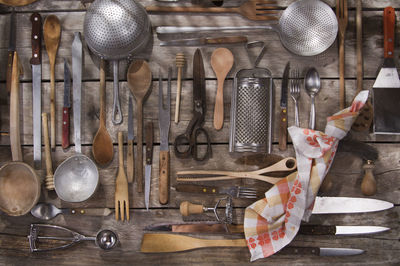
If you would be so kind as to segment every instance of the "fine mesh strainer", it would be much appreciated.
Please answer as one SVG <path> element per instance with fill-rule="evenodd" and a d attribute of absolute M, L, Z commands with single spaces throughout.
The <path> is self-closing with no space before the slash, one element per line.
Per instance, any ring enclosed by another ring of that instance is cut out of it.
<path fill-rule="evenodd" d="M 203 31 L 246 30 L 273 30 L 279 33 L 281 41 L 285 48 L 291 52 L 303 56 L 310 56 L 320 54 L 330 47 L 336 39 L 338 28 L 338 23 L 335 15 L 330 6 L 319 0 L 301 0 L 291 4 L 283 11 L 281 16 L 277 25 L 273 25 L 228 27 L 173 27 L 169 26 L 161 27 L 157 27 L 156 32 L 159 34 L 164 34 L 187 33 Z"/>
<path fill-rule="evenodd" d="M 112 119 L 114 124 L 120 124 L 122 121 L 122 114 L 119 100 L 118 75 L 119 60 L 124 59 L 129 59 L 143 49 L 150 40 L 151 32 L 151 27 L 149 19 L 144 8 L 133 0 L 95 0 L 88 9 L 85 16 L 83 29 L 87 45 L 94 54 L 104 60 L 111 60 L 113 63 L 114 85 L 114 95 Z"/>

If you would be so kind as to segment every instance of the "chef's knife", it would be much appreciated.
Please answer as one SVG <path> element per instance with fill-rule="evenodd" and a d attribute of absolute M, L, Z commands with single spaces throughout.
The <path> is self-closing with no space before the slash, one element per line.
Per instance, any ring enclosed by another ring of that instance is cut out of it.
<path fill-rule="evenodd" d="M 70 98 L 71 91 L 70 93 L 71 83 L 71 74 L 69 69 L 68 64 L 66 59 L 64 59 L 64 102 L 63 109 L 62 130 L 62 148 L 65 149 L 69 147 L 70 145 L 70 138 L 69 134 L 70 128 L 70 109 L 71 105 Z"/>
<path fill-rule="evenodd" d="M 151 231 L 180 232 L 178 233 L 206 233 L 229 234 L 243 234 L 244 232 L 243 224 L 232 224 L 210 223 L 185 223 L 171 224 L 166 223 L 162 224 L 155 224 L 147 226 L 144 230 Z M 299 234 L 308 235 L 355 235 L 374 234 L 384 232 L 391 229 L 390 228 L 379 226 L 345 226 L 323 225 L 301 225 L 299 230 Z"/>
<path fill-rule="evenodd" d="M 153 123 L 149 121 L 146 125 L 145 131 L 146 149 L 146 155 L 145 176 L 145 204 L 147 211 L 149 208 L 150 193 L 151 181 L 152 158 L 153 148 Z"/>
<path fill-rule="evenodd" d="M 324 214 L 357 213 L 372 212 L 381 211 L 392 208 L 394 206 L 393 203 L 381 200 L 365 198 L 338 197 L 337 197 L 316 197 L 314 204 L 314 207 L 312 211 L 313 214 Z"/>
<path fill-rule="evenodd" d="M 134 141 L 134 136 L 133 105 L 132 96 L 129 97 L 128 116 L 128 136 L 127 145 L 128 143 L 127 152 L 127 179 L 129 183 L 132 183 L 134 178 L 134 173 L 135 169 L 134 166 L 134 151 L 133 147 Z"/>
<path fill-rule="evenodd" d="M 204 239 L 181 235 L 175 234 L 168 234 L 160 233 L 158 234 L 144 234 L 143 237 L 141 247 L 141 252 L 146 253 L 156 253 L 175 252 L 210 247 L 248 247 L 246 239 Z M 340 248 L 330 248 L 308 247 L 300 247 L 288 246 L 279 251 L 279 254 L 293 254 L 306 255 L 329 256 L 344 256 L 361 254 L 365 251 L 360 249 Z"/>
<path fill-rule="evenodd" d="M 391 7 L 386 7 L 384 10 L 383 21 L 384 19 L 384 62 L 375 82 L 373 86 L 374 129 L 374 134 L 400 134 L 400 120 L 398 114 L 398 104 L 400 100 L 400 81 L 394 59 L 394 49 L 395 25 L 396 21 L 395 14 L 395 10 Z"/>
<path fill-rule="evenodd" d="M 41 71 L 41 40 L 42 36 L 41 32 L 42 28 L 42 22 L 40 14 L 35 12 L 31 15 L 30 19 L 32 24 L 31 43 L 32 47 L 32 57 L 30 61 L 32 68 L 32 85 L 33 89 L 32 94 L 32 108 L 33 112 L 32 116 L 33 122 L 33 149 L 34 165 L 35 169 L 41 169 L 41 80 L 42 76 Z"/>
<path fill-rule="evenodd" d="M 161 70 L 159 76 L 159 117 L 160 139 L 160 144 L 159 167 L 159 202 L 162 204 L 167 204 L 169 197 L 169 172 L 170 166 L 169 161 L 170 157 L 169 150 L 169 143 L 168 139 L 170 127 L 170 110 L 171 88 L 172 69 L 169 66 L 168 73 L 168 81 L 167 96 L 165 105 L 164 107 L 163 100 L 163 86 Z"/>
<path fill-rule="evenodd" d="M 201 38 L 188 39 L 176 40 L 164 41 L 160 42 L 160 46 L 193 46 L 212 45 L 233 44 L 240 44 L 247 43 L 248 41 L 247 37 L 243 36 L 233 36 L 231 37 Z"/>
<path fill-rule="evenodd" d="M 10 17 L 9 41 L 7 66 L 6 75 L 6 87 L 9 94 L 11 90 L 11 82 L 12 68 L 14 53 L 16 49 L 16 25 L 15 12 L 13 8 Z M 32 16 L 31 19 L 32 21 Z"/>
<path fill-rule="evenodd" d="M 289 74 L 290 66 L 290 62 L 288 62 L 285 67 L 282 79 L 281 94 L 280 106 L 281 108 L 280 118 L 279 129 L 279 149 L 282 150 L 286 150 L 287 148 L 287 129 L 288 125 L 287 118 L 288 120 L 287 111 L 287 104 L 288 90 Z"/>

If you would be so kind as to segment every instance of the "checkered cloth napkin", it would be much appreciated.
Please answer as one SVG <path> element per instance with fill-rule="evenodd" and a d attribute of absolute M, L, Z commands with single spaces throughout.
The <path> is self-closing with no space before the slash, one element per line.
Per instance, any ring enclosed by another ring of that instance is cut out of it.
<path fill-rule="evenodd" d="M 302 220 L 307 221 L 311 215 L 315 198 L 322 182 L 332 163 L 339 141 L 347 134 L 358 115 L 359 111 L 364 105 L 368 97 L 368 91 L 364 90 L 357 95 L 351 106 L 327 118 L 327 124 L 324 132 L 301 128 L 293 126 L 288 129 L 296 154 L 298 171 L 281 180 L 265 193 L 265 198 L 258 201 L 246 208 L 244 222 L 244 228 L 246 239 L 251 255 L 251 261 L 272 255 L 280 250 L 292 241 L 297 233 Z"/>

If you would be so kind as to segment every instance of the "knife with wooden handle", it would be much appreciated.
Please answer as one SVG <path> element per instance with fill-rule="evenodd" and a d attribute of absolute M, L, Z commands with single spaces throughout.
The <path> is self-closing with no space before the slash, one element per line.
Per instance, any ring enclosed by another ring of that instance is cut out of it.
<path fill-rule="evenodd" d="M 150 193 L 151 185 L 151 174 L 152 166 L 153 146 L 153 122 L 148 122 L 146 125 L 145 131 L 146 149 L 146 154 L 145 175 L 145 204 L 147 211 L 149 208 Z"/>
<path fill-rule="evenodd" d="M 279 129 L 279 149 L 283 151 L 287 149 L 287 131 L 288 123 L 287 118 L 288 120 L 287 111 L 287 104 L 288 90 L 289 74 L 290 66 L 290 62 L 288 62 L 285 67 L 282 79 L 281 94 L 280 106 L 281 108 L 280 116 Z"/>
<path fill-rule="evenodd" d="M 62 126 L 62 147 L 63 149 L 67 149 L 70 145 L 70 138 L 69 134 L 70 128 L 70 109 L 71 105 L 70 100 L 71 76 L 71 75 L 66 58 L 65 60 L 64 58 L 64 103 L 63 107 Z"/>

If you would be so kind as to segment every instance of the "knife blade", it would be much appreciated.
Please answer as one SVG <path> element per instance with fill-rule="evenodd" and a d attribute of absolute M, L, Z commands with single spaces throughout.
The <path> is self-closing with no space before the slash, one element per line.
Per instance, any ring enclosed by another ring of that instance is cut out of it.
<path fill-rule="evenodd" d="M 160 233 L 158 234 L 144 234 L 143 237 L 141 247 L 141 252 L 146 253 L 156 253 L 175 252 L 210 247 L 248 247 L 246 239 L 205 239 L 176 234 L 170 234 Z M 365 251 L 360 249 L 340 248 L 331 248 L 309 247 L 302 247 L 288 246 L 279 251 L 279 254 L 297 254 L 306 255 L 329 256 L 344 256 L 361 254 Z"/>
<path fill-rule="evenodd" d="M 32 57 L 30 61 L 32 69 L 32 108 L 33 112 L 32 116 L 33 122 L 33 149 L 34 165 L 35 169 L 41 169 L 41 103 L 41 80 L 42 76 L 41 71 L 41 40 L 42 21 L 41 17 L 39 13 L 33 13 L 30 18 L 32 25 L 31 41 L 32 49 Z"/>
<path fill-rule="evenodd" d="M 312 211 L 313 214 L 334 214 L 355 213 L 372 212 L 381 211 L 392 208 L 394 206 L 393 203 L 381 200 L 365 198 L 338 197 L 337 197 L 316 197 L 314 204 L 314 207 Z"/>
<path fill-rule="evenodd" d="M 152 163 L 153 143 L 153 123 L 149 121 L 146 125 L 145 131 L 146 149 L 146 155 L 145 176 L 145 205 L 148 212 L 149 209 L 150 192 L 151 182 L 151 175 Z"/>
<path fill-rule="evenodd" d="M 205 115 L 206 111 L 206 95 L 205 97 L 206 89 L 204 65 L 202 55 L 200 49 L 196 49 L 193 59 L 193 99 L 198 100 L 202 100 L 203 116 Z M 193 110 L 197 110 L 200 106 L 193 106 Z M 201 124 L 202 121 L 197 122 Z"/>
<path fill-rule="evenodd" d="M 169 173 L 170 165 L 169 161 L 170 157 L 169 150 L 169 141 L 170 119 L 171 121 L 170 112 L 171 86 L 172 72 L 172 68 L 169 67 L 168 72 L 168 78 L 167 97 L 165 105 L 163 103 L 163 86 L 161 70 L 159 76 L 159 115 L 160 141 L 159 169 L 159 200 L 160 204 L 167 204 L 169 199 Z"/>
<path fill-rule="evenodd" d="M 287 129 L 288 125 L 287 118 L 288 120 L 287 111 L 287 103 L 289 74 L 290 66 L 290 62 L 287 62 L 286 66 L 285 67 L 282 79 L 281 93 L 280 108 L 281 106 L 279 133 L 279 149 L 283 151 L 287 149 Z"/>
<path fill-rule="evenodd" d="M 74 39 L 72 45 L 72 65 L 73 87 L 73 94 L 74 98 L 73 103 L 73 108 L 74 114 L 80 114 L 78 115 L 74 115 L 73 119 L 74 125 L 75 131 L 74 129 L 75 150 L 77 153 L 81 153 L 81 103 L 82 78 L 82 54 L 83 50 L 80 32 L 74 32 Z"/>
<path fill-rule="evenodd" d="M 175 224 L 171 223 L 163 223 L 161 224 L 155 224 L 146 226 L 144 230 L 149 231 L 158 231 L 186 233 L 204 233 L 211 234 L 209 233 L 226 234 L 243 234 L 244 232 L 243 224 L 232 224 L 210 223 L 179 223 Z M 374 234 L 384 232 L 391 229 L 387 227 L 377 226 L 346 226 L 324 225 L 300 225 L 299 234 L 308 235 L 355 235 Z"/>
<path fill-rule="evenodd" d="M 212 45 L 233 44 L 240 44 L 247 43 L 248 41 L 247 37 L 243 36 L 233 36 L 231 37 L 227 37 L 205 38 L 200 38 L 188 39 L 176 40 L 164 41 L 160 42 L 160 46 L 193 46 Z"/>
<path fill-rule="evenodd" d="M 63 149 L 67 149 L 70 145 L 70 138 L 69 134 L 70 128 L 70 109 L 71 105 L 70 101 L 70 97 L 71 91 L 70 93 L 71 83 L 71 75 L 70 70 L 68 66 L 67 60 L 64 58 L 64 103 L 63 108 L 62 129 L 62 147 Z"/>
<path fill-rule="evenodd" d="M 128 116 L 128 137 L 127 144 L 128 142 L 127 153 L 127 177 L 128 183 L 132 183 L 134 179 L 134 174 L 135 170 L 134 165 L 134 151 L 133 147 L 134 141 L 134 134 L 133 107 L 133 103 L 132 96 L 129 97 Z"/>
<path fill-rule="evenodd" d="M 13 9 L 10 16 L 9 42 L 8 53 L 7 67 L 6 74 L 6 87 L 9 94 L 11 90 L 11 82 L 12 68 L 14 53 L 16 49 L 16 27 L 15 10 Z"/>

